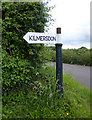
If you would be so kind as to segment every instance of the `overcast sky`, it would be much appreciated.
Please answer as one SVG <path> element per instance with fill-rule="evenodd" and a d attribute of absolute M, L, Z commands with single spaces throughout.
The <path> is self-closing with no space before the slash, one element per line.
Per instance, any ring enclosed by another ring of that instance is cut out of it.
<path fill-rule="evenodd" d="M 53 25 L 54 26 L 50 26 L 51 29 L 48 31 L 51 33 L 56 33 L 56 29 L 57 27 L 61 27 L 62 31 L 62 36 L 61 43 L 63 43 L 63 48 L 79 48 L 83 46 L 89 48 L 90 48 L 90 4 L 91 0 L 51 0 L 50 5 L 50 6 L 55 5 L 56 7 L 50 12 L 52 16 L 55 21 Z"/>

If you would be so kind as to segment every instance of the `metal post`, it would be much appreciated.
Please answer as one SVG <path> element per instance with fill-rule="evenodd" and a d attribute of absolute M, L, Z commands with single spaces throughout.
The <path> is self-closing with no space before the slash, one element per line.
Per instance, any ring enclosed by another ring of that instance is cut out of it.
<path fill-rule="evenodd" d="M 58 94 L 59 92 L 62 96 L 63 98 L 63 71 L 62 58 L 62 44 L 60 43 L 56 43 L 56 74 L 57 86 L 57 90 L 59 90 Z M 57 34 L 61 34 L 61 28 L 57 28 Z M 59 41 L 59 40 L 58 39 L 58 41 Z"/>

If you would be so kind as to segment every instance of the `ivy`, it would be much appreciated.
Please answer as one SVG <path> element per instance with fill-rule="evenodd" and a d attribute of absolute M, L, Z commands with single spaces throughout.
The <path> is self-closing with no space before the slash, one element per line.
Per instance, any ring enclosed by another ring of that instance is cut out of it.
<path fill-rule="evenodd" d="M 10 91 L 16 91 L 22 87 L 27 85 L 28 87 L 29 85 L 29 83 L 33 81 L 32 80 L 36 79 L 36 77 L 34 77 L 36 73 L 36 69 L 40 68 L 42 65 L 44 58 L 43 49 L 44 51 L 44 45 L 40 44 L 32 45 L 33 44 L 28 44 L 23 38 L 23 37 L 28 31 L 31 32 L 44 32 L 44 26 L 46 26 L 46 22 L 48 22 L 47 17 L 48 16 L 49 16 L 47 11 L 50 9 L 46 7 L 45 4 L 37 2 L 3 2 L 2 5 L 2 50 L 3 48 L 2 55 L 2 66 L 3 90 L 3 94 L 5 93 L 9 94 Z M 43 10 L 44 8 L 45 10 L 45 11 Z"/>

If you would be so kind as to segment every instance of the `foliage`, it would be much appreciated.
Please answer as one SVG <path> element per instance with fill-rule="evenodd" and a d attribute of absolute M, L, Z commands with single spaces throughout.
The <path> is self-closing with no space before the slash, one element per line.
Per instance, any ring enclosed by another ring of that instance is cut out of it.
<path fill-rule="evenodd" d="M 73 64 L 77 64 L 81 65 L 92 66 L 92 64 L 90 60 L 90 58 L 91 50 L 86 49 L 88 48 L 82 47 L 78 49 L 71 49 L 63 50 L 62 55 L 63 53 L 63 61 L 64 63 Z"/>
<path fill-rule="evenodd" d="M 88 66 L 92 66 L 92 60 L 91 62 L 92 54 L 92 49 L 88 49 L 84 47 L 82 47 L 78 49 L 63 49 L 62 51 L 63 63 L 73 64 L 84 65 Z M 46 56 L 45 60 L 46 58 L 48 62 L 49 61 L 55 62 L 56 60 L 56 54 L 55 47 L 45 47 L 45 52 Z"/>
<path fill-rule="evenodd" d="M 44 55 L 45 62 L 51 61 L 54 62 L 56 61 L 56 54 L 55 47 L 49 47 L 45 46 L 44 52 L 45 56 Z"/>
<path fill-rule="evenodd" d="M 11 56 L 15 58 L 18 56 L 18 57 L 23 59 L 25 58 L 31 60 L 31 63 L 32 61 L 34 66 L 34 61 L 37 62 L 37 60 L 39 64 L 42 63 L 42 54 L 39 52 L 44 49 L 42 44 L 33 45 L 29 45 L 23 38 L 23 37 L 28 31 L 31 32 L 44 32 L 44 26 L 46 26 L 46 22 L 48 22 L 48 20 L 49 14 L 47 12 L 48 10 L 42 2 L 41 3 L 37 2 L 4 2 L 6 3 L 2 3 L 2 20 L 3 18 L 2 25 L 2 48 Z"/>
<path fill-rule="evenodd" d="M 73 80 L 71 76 L 69 75 L 64 75 L 64 82 L 63 80 L 64 86 L 64 98 L 60 97 L 60 94 L 57 94 L 56 88 L 55 69 L 52 67 L 44 67 L 38 70 L 36 75 L 37 79 L 37 80 L 33 82 L 33 88 L 31 91 L 28 87 L 28 92 L 25 92 L 25 89 L 22 89 L 18 92 L 11 92 L 8 96 L 6 95 L 3 96 L 3 100 L 5 99 L 7 101 L 3 101 L 3 113 L 3 118 L 23 118 L 27 119 L 27 118 L 31 119 L 42 118 L 49 118 L 47 119 L 54 118 L 90 118 L 90 92 L 84 87 L 77 82 L 78 81 Z"/>
<path fill-rule="evenodd" d="M 3 54 L 2 69 L 2 71 L 3 75 L 2 73 L 3 83 L 2 85 L 3 95 L 4 93 L 9 94 L 10 91 L 17 91 L 21 88 L 27 85 L 27 87 L 30 80 L 31 82 L 32 72 L 30 71 L 33 71 L 34 67 L 32 67 L 28 61 L 29 60 L 24 59 L 26 60 L 22 60 L 18 58 L 14 59 L 16 58 L 13 58 L 10 56 Z"/>
<path fill-rule="evenodd" d="M 2 73 L 3 85 L 3 94 L 9 94 L 11 90 L 14 91 L 18 90 L 19 89 L 25 85 L 29 84 L 29 80 L 30 82 L 32 77 L 33 80 L 37 79 L 35 78 L 36 70 L 39 69 L 42 65 L 42 64 L 44 61 L 44 55 L 43 51 L 44 49 L 44 45 L 40 44 L 33 45 L 31 44 L 29 45 L 23 38 L 23 37 L 28 31 L 31 32 L 44 32 L 44 26 L 46 26 L 46 22 L 48 22 L 50 17 L 48 13 L 49 12 L 49 8 L 44 5 L 43 2 L 3 2 L 2 5 L 2 67 L 3 75 Z"/>
<path fill-rule="evenodd" d="M 3 50 L 2 51 L 2 73 L 3 85 L 2 83 L 3 93 L 2 99 L 3 105 L 2 109 L 3 111 L 3 118 L 37 118 L 64 118 L 89 117 L 89 109 L 87 105 L 89 105 L 89 91 L 74 81 L 73 80 L 70 76 L 65 76 L 64 79 L 64 98 L 59 97 L 59 94 L 57 94 L 56 86 L 57 80 L 56 82 L 55 70 L 54 68 L 48 67 L 41 67 L 44 59 L 46 58 L 50 60 L 55 60 L 55 55 L 53 58 L 53 54 L 55 54 L 55 48 L 52 47 L 49 52 L 50 52 L 49 57 L 47 58 L 48 52 L 43 48 L 45 47 L 41 44 L 37 45 L 29 45 L 24 39 L 23 41 L 23 37 L 28 31 L 33 32 L 44 32 L 44 27 L 49 20 L 48 18 L 50 17 L 48 13 L 49 9 L 49 8 L 45 7 L 45 4 L 37 2 L 33 3 L 33 2 L 26 3 L 28 2 L 4 2 L 6 3 L 2 3 L 2 19 L 3 17 L 2 26 L 2 46 Z M 45 55 L 44 51 L 47 52 Z"/>

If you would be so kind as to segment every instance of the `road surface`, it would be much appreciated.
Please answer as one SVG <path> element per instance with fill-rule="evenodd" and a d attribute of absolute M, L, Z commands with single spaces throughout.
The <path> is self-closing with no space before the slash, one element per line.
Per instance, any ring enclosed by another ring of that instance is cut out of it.
<path fill-rule="evenodd" d="M 90 79 L 90 69 L 92 72 L 92 67 L 78 65 L 64 64 L 63 65 L 63 72 L 66 74 L 71 74 L 73 78 L 81 84 L 85 86 L 87 88 L 92 91 L 92 88 L 90 88 L 91 84 L 90 86 L 90 81 L 92 77 Z M 47 63 L 48 65 L 55 66 L 56 68 L 56 66 L 55 62 L 50 62 L 52 63 Z"/>

